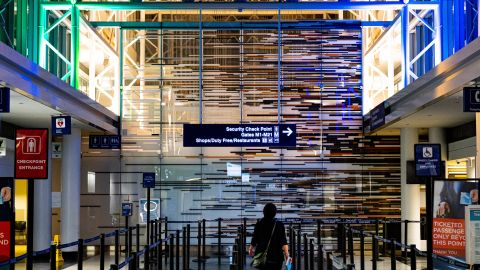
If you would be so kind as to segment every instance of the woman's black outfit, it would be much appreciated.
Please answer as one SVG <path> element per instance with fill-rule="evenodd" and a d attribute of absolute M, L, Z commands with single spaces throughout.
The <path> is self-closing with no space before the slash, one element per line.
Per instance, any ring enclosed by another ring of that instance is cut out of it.
<path fill-rule="evenodd" d="M 269 249 L 267 255 L 267 264 L 263 267 L 259 269 L 267 270 L 281 270 L 283 265 L 284 257 L 282 247 L 287 244 L 284 224 L 276 219 L 268 219 L 264 218 L 256 223 L 252 240 L 251 245 L 255 247 L 255 254 L 265 251 L 270 237 L 272 235 Z M 272 234 L 272 232 L 275 222 L 276 222 L 275 230 Z"/>

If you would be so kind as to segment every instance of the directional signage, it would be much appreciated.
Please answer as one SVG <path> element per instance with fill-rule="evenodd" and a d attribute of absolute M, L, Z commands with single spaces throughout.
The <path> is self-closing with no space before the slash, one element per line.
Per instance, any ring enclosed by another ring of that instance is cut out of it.
<path fill-rule="evenodd" d="M 371 114 L 370 121 L 370 131 L 372 131 L 384 125 L 385 123 L 385 106 L 383 102 L 382 102 L 371 111 L 370 116 Z"/>
<path fill-rule="evenodd" d="M 132 216 L 133 203 L 122 203 L 122 216 Z"/>
<path fill-rule="evenodd" d="M 247 146 L 270 147 L 292 147 L 296 146 L 296 125 L 292 124 L 184 124 L 183 139 L 183 145 L 186 147 L 243 147 Z"/>
<path fill-rule="evenodd" d="M 62 157 L 62 143 L 58 142 L 52 142 L 52 158 L 57 159 Z"/>
<path fill-rule="evenodd" d="M 147 222 L 147 211 L 150 210 L 150 221 L 155 220 L 160 218 L 160 199 L 156 198 L 154 198 L 150 199 L 150 203 L 148 206 L 148 201 L 146 198 L 142 198 L 140 199 L 139 200 L 139 223 L 142 224 L 146 224 Z"/>
<path fill-rule="evenodd" d="M 69 116 L 53 116 L 52 119 L 52 135 L 67 135 L 71 134 L 71 117 Z"/>
<path fill-rule="evenodd" d="M 2 156 L 6 156 L 6 145 L 7 143 L 6 138 L 0 138 L 0 157 Z"/>
<path fill-rule="evenodd" d="M 463 90 L 464 110 L 462 111 L 467 112 L 480 112 L 480 88 L 476 87 L 465 87 Z"/>
<path fill-rule="evenodd" d="M 155 173 L 143 173 L 143 188 L 154 188 L 155 186 Z"/>
<path fill-rule="evenodd" d="M 441 151 L 440 144 L 415 144 L 415 160 L 416 176 L 441 176 Z"/>
<path fill-rule="evenodd" d="M 15 150 L 15 179 L 48 179 L 48 129 L 16 129 Z"/>
<path fill-rule="evenodd" d="M 89 148 L 92 149 L 120 149 L 120 145 L 121 141 L 120 140 L 120 136 L 116 135 L 90 135 L 89 138 Z"/>
<path fill-rule="evenodd" d="M 6 113 L 10 112 L 10 89 L 5 87 L 1 87 L 0 90 L 0 113 Z"/>

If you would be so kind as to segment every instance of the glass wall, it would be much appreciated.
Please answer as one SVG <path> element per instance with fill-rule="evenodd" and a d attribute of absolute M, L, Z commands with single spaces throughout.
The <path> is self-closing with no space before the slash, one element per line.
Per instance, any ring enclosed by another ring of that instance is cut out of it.
<path fill-rule="evenodd" d="M 400 187 L 399 138 L 395 136 L 364 137 L 362 127 L 362 68 L 361 31 L 359 22 L 305 21 L 299 26 L 290 26 L 278 32 L 278 28 L 257 30 L 246 27 L 234 27 L 230 29 L 193 29 L 125 30 L 124 67 L 122 130 L 122 152 L 92 152 L 84 147 L 85 172 L 103 170 L 114 175 L 104 181 L 109 182 L 109 209 L 104 205 L 95 211 L 106 211 L 112 219 L 101 217 L 105 221 L 118 225 L 121 202 L 130 201 L 136 203 L 147 194 L 141 186 L 142 172 L 156 172 L 156 186 L 151 197 L 161 200 L 160 215 L 174 221 L 196 221 L 200 219 L 260 217 L 265 202 L 277 203 L 280 218 L 306 218 L 355 216 L 362 217 L 399 217 Z M 280 123 L 297 124 L 297 145 L 289 148 L 259 147 L 228 147 L 196 148 L 183 146 L 183 123 L 199 124 Z M 98 161 L 99 154 L 105 158 L 103 162 Z M 279 19 L 272 15 L 271 20 Z"/>

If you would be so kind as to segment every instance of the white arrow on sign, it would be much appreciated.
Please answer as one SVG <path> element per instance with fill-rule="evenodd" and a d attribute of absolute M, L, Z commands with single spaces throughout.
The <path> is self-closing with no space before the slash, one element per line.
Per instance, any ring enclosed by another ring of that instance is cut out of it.
<path fill-rule="evenodd" d="M 287 135 L 288 136 L 289 136 L 294 132 L 288 127 L 287 126 L 287 130 L 283 130 L 282 133 L 286 133 Z"/>

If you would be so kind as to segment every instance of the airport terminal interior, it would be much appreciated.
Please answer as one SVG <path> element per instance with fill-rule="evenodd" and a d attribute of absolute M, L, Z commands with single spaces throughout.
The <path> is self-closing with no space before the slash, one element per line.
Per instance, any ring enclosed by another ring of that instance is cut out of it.
<path fill-rule="evenodd" d="M 0 0 L 0 269 L 176 269 L 236 270 L 257 268 L 270 270 L 373 269 L 480 269 L 480 207 L 478 203 L 480 152 L 480 0 L 43 0 Z M 263 265 L 258 255 L 265 254 L 267 262 Z"/>

